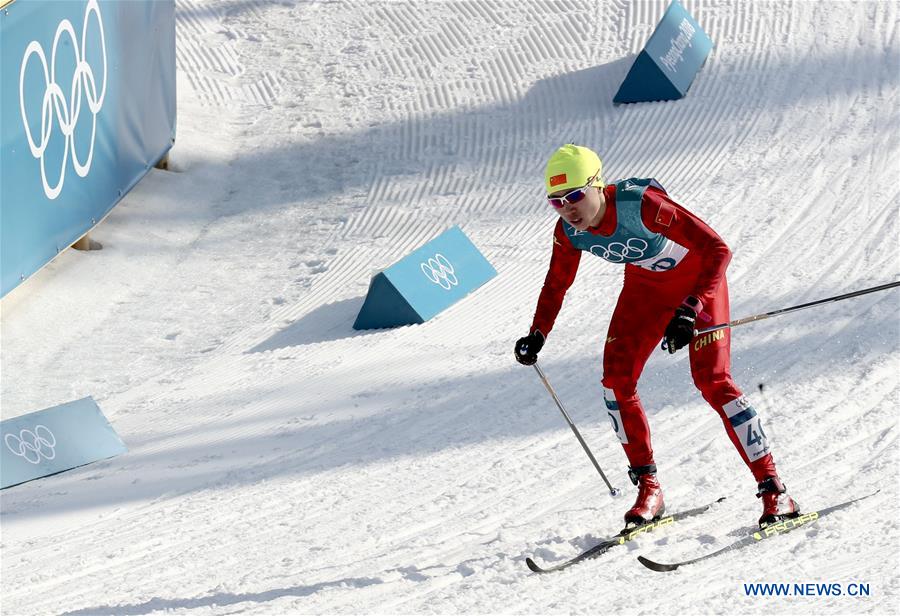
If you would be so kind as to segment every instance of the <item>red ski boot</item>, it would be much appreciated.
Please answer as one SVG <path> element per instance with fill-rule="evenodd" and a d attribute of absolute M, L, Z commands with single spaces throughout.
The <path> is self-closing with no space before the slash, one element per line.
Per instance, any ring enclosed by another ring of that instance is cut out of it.
<path fill-rule="evenodd" d="M 800 513 L 799 507 L 795 502 L 786 492 L 786 488 L 777 476 L 767 478 L 758 484 L 757 498 L 762 498 L 763 504 L 763 514 L 758 521 L 761 529 L 789 518 L 799 517 Z"/>
<path fill-rule="evenodd" d="M 656 476 L 656 467 L 654 463 L 643 467 L 629 468 L 629 476 L 634 484 L 638 486 L 639 491 L 634 505 L 625 515 L 626 528 L 642 525 L 660 518 L 665 513 L 665 507 L 662 490 Z"/>

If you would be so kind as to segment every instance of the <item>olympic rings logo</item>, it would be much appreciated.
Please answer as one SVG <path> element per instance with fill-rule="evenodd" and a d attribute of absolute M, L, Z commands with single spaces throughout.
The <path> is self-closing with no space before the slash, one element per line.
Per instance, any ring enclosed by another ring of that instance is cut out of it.
<path fill-rule="evenodd" d="M 7 434 L 4 439 L 7 447 L 14 455 L 22 457 L 31 464 L 39 464 L 43 458 L 49 461 L 55 458 L 55 448 L 57 441 L 51 430 L 44 425 L 38 425 L 32 430 L 25 429 L 21 430 L 18 436 L 14 434 Z"/>
<path fill-rule="evenodd" d="M 51 200 L 56 199 L 62 190 L 70 151 L 76 173 L 81 177 L 87 177 L 91 167 L 97 126 L 97 116 L 103 105 L 107 82 L 107 62 L 104 31 L 99 6 L 97 0 L 88 0 L 85 12 L 80 51 L 74 28 L 69 20 L 65 19 L 60 22 L 55 35 L 49 66 L 43 47 L 33 39 L 26 49 L 20 69 L 20 107 L 22 119 L 32 156 L 40 161 L 42 182 L 45 194 Z M 24 85 L 25 73 L 32 55 L 36 56 L 43 69 L 45 87 L 41 109 L 41 126 L 40 139 L 37 143 L 33 137 L 25 107 Z M 95 14 L 100 35 L 103 63 L 103 84 L 98 96 L 97 84 L 93 70 L 86 60 L 87 29 L 91 13 Z M 67 102 L 63 89 L 56 81 L 57 52 L 63 34 L 68 35 L 75 58 L 75 69 Z M 64 151 L 58 182 L 54 187 L 48 182 L 44 155 L 54 129 L 54 117 L 65 140 Z M 93 119 L 89 151 L 85 162 L 79 161 L 75 144 L 75 129 L 81 112 L 83 95 Z"/>
<path fill-rule="evenodd" d="M 455 274 L 455 271 L 451 263 L 440 253 L 436 253 L 434 257 L 421 264 L 421 270 L 430 281 L 438 285 L 445 290 L 449 290 L 454 286 L 458 285 L 458 279 Z"/>
<path fill-rule="evenodd" d="M 629 238 L 625 243 L 617 242 L 612 242 L 606 246 L 596 245 L 591 248 L 592 253 L 608 261 L 615 263 L 619 263 L 623 262 L 627 259 L 640 259 L 648 248 L 649 244 L 644 240 L 640 238 Z"/>

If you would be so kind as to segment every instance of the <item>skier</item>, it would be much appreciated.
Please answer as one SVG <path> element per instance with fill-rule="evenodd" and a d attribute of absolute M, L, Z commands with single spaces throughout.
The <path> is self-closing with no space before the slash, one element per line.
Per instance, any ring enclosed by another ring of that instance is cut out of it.
<path fill-rule="evenodd" d="M 705 223 L 672 200 L 657 180 L 632 178 L 605 185 L 602 180 L 602 163 L 595 151 L 569 143 L 558 149 L 546 164 L 545 183 L 549 202 L 559 216 L 554 230 L 552 256 L 529 334 L 515 343 L 515 359 L 525 365 L 533 365 L 557 317 L 565 295 L 574 280 L 582 252 L 589 252 L 610 262 L 625 264 L 624 284 L 610 322 L 603 355 L 603 383 L 605 404 L 613 427 L 629 461 L 629 478 L 639 488 L 635 503 L 625 514 L 626 526 L 640 525 L 661 518 L 666 508 L 657 476 L 647 419 L 636 389 L 644 364 L 661 339 L 670 354 L 688 346 L 693 381 L 705 399 L 722 418 L 727 434 L 754 476 L 763 506 L 760 527 L 799 515 L 799 507 L 788 494 L 779 476 L 758 414 L 736 386 L 730 374 L 730 331 L 726 329 L 694 338 L 695 321 L 718 323 L 729 321 L 729 301 L 725 272 L 732 255 L 724 241 Z"/>

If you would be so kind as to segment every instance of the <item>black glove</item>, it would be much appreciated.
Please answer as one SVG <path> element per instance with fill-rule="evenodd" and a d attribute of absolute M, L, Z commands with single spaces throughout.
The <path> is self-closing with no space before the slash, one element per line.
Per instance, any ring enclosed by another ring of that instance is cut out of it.
<path fill-rule="evenodd" d="M 690 343 L 694 336 L 694 326 L 697 314 L 694 310 L 685 305 L 681 305 L 675 311 L 675 315 L 666 327 L 665 334 L 666 347 L 670 354 L 672 354 Z"/>
<path fill-rule="evenodd" d="M 536 362 L 538 353 L 544 345 L 545 339 L 541 332 L 536 330 L 536 331 L 518 340 L 515 346 L 515 356 L 517 361 L 524 365 L 532 365 Z"/>

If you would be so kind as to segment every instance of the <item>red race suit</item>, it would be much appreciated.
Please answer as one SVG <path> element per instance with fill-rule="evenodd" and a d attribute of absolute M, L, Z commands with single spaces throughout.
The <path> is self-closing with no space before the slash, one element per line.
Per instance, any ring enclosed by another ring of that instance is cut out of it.
<path fill-rule="evenodd" d="M 662 190 L 653 185 L 645 190 L 640 201 L 640 220 L 648 231 L 668 238 L 687 250 L 675 266 L 664 271 L 655 271 L 630 264 L 625 265 L 624 284 L 612 316 L 603 353 L 603 376 L 604 396 L 610 419 L 633 469 L 654 463 L 649 425 L 637 391 L 637 384 L 649 355 L 659 346 L 667 325 L 687 296 L 697 297 L 702 304 L 697 327 L 729 321 L 729 298 L 725 273 L 732 253 L 721 237 L 699 218 L 675 202 Z M 718 413 L 732 442 L 758 482 L 778 474 L 759 417 L 733 381 L 730 372 L 730 330 L 726 329 L 695 337 L 689 344 L 690 367 L 694 383 L 710 406 Z M 552 328 L 566 293 L 574 280 L 583 250 L 577 249 L 566 235 L 561 217 L 555 227 L 551 262 L 539 299 L 531 330 L 538 330 L 546 337 Z M 607 208 L 600 225 L 586 232 L 609 237 L 617 230 L 616 185 L 611 183 L 603 189 Z"/>

